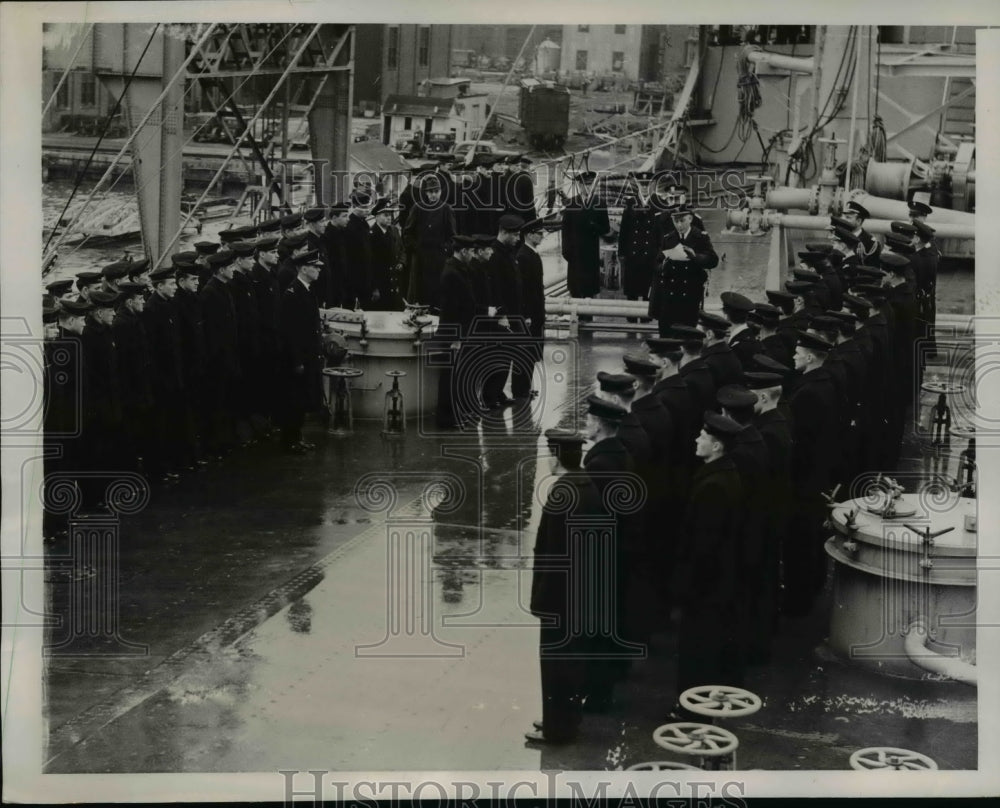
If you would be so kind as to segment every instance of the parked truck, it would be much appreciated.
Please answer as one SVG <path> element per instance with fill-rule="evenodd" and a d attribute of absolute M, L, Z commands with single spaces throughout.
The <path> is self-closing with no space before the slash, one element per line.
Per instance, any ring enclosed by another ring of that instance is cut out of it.
<path fill-rule="evenodd" d="M 550 81 L 544 81 L 533 78 L 526 78 L 519 81 L 519 115 L 520 123 L 533 148 L 543 150 L 554 150 L 561 149 L 567 137 L 569 126 L 570 96 L 568 88 Z"/>

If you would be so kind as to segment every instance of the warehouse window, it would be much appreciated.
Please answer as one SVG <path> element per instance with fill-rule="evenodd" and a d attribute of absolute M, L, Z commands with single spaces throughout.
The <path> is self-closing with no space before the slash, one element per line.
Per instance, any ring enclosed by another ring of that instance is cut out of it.
<path fill-rule="evenodd" d="M 587 70 L 588 54 L 588 50 L 577 50 L 576 55 L 576 70 Z"/>
<path fill-rule="evenodd" d="M 81 105 L 86 106 L 93 106 L 96 102 L 96 84 L 95 77 L 91 74 L 85 74 L 81 76 Z"/>
<path fill-rule="evenodd" d="M 624 52 L 612 52 L 612 71 L 619 72 L 623 70 L 624 66 Z"/>
<path fill-rule="evenodd" d="M 399 27 L 389 27 L 388 32 L 387 57 L 387 68 L 394 69 L 398 68 L 399 46 Z"/>
<path fill-rule="evenodd" d="M 420 26 L 418 36 L 418 62 L 420 66 L 427 66 L 429 61 L 429 42 L 430 28 L 427 26 Z"/>
<path fill-rule="evenodd" d="M 589 32 L 589 25 L 578 25 L 578 32 L 582 32 L 584 33 Z"/>
<path fill-rule="evenodd" d="M 626 25 L 614 25 L 614 33 L 617 35 L 624 35 L 626 32 Z"/>

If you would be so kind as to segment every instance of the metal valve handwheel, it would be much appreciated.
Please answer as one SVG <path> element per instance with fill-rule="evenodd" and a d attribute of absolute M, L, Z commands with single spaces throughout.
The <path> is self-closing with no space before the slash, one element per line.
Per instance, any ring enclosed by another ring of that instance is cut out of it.
<path fill-rule="evenodd" d="M 626 771 L 653 771 L 676 770 L 688 770 L 701 771 L 698 767 L 688 764 L 671 761 L 653 761 L 634 764 L 626 768 Z"/>
<path fill-rule="evenodd" d="M 747 716 L 756 713 L 762 706 L 762 700 L 755 694 L 742 688 L 727 686 L 699 686 L 684 691 L 680 696 L 680 704 L 690 711 L 710 718 L 731 718 Z"/>
<path fill-rule="evenodd" d="M 920 753 L 900 748 L 886 747 L 871 747 L 855 751 L 850 758 L 850 766 L 856 770 L 937 770 L 938 766 L 931 758 Z"/>
<path fill-rule="evenodd" d="M 653 732 L 653 739 L 656 744 L 663 748 L 676 753 L 706 757 L 717 757 L 731 754 L 736 750 L 739 744 L 737 737 L 727 730 L 716 726 L 692 722 L 664 724 Z"/>

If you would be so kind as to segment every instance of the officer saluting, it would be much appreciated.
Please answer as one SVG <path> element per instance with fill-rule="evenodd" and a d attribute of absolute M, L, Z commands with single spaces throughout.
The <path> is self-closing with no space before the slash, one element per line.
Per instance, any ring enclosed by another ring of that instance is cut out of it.
<path fill-rule="evenodd" d="M 665 336 L 670 325 L 676 323 L 694 326 L 704 295 L 704 287 L 708 278 L 707 271 L 717 266 L 719 261 L 707 234 L 692 227 L 693 211 L 682 204 L 670 212 L 675 231 L 667 235 L 661 246 L 663 259 L 657 275 L 657 283 L 654 291 L 655 305 L 650 308 L 657 316 L 661 336 Z"/>

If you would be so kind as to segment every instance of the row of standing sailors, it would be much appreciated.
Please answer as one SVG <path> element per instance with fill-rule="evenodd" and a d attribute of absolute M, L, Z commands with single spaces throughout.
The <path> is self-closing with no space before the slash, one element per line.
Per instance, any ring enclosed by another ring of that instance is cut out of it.
<path fill-rule="evenodd" d="M 781 289 L 767 290 L 765 304 L 730 291 L 721 295 L 722 316 L 700 310 L 696 326 L 672 322 L 646 342 L 647 351 L 626 353 L 620 373 L 598 373 L 598 390 L 588 398 L 587 434 L 551 430 L 545 435 L 562 468 L 546 503 L 536 540 L 531 609 L 542 621 L 540 645 L 543 717 L 525 736 L 538 743 L 566 743 L 578 735 L 583 713 L 612 709 L 615 686 L 626 678 L 633 661 L 644 659 L 652 633 L 676 631 L 677 668 L 669 720 L 699 720 L 677 702 L 683 690 L 704 684 L 742 685 L 747 667 L 768 664 L 780 616 L 793 620 L 807 615 L 826 582 L 825 525 L 829 493 L 839 484 L 846 499 L 859 476 L 895 470 L 904 420 L 915 398 L 915 347 L 933 321 L 933 306 L 919 300 L 917 278 L 936 277 L 938 256 L 931 228 L 918 218 L 895 223 L 885 245 L 872 249 L 846 218 L 832 218 L 829 241 L 810 243 Z M 626 506 L 617 485 L 631 479 L 641 507 Z"/>

